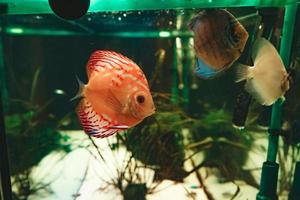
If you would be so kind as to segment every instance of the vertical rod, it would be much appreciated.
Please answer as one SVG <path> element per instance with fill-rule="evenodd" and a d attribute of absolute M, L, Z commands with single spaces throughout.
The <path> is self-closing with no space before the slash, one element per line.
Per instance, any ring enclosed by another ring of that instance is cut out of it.
<path fill-rule="evenodd" d="M 294 29 L 295 19 L 297 8 L 297 4 L 291 4 L 293 5 L 289 5 L 285 6 L 285 13 L 283 25 L 283 31 L 281 39 L 280 48 L 280 55 L 286 68 L 288 67 L 291 53 L 292 42 Z M 281 107 L 283 102 L 280 99 L 274 103 L 272 107 L 272 112 L 270 125 L 270 129 L 273 130 L 280 130 L 281 126 Z M 269 137 L 269 145 L 268 149 L 267 160 L 272 162 L 276 162 L 277 151 L 278 147 L 278 135 L 270 134 Z"/>
<path fill-rule="evenodd" d="M 291 50 L 293 37 L 295 22 L 295 18 L 297 10 L 297 5 L 299 4 L 293 4 L 285 6 L 285 13 L 283 26 L 283 30 L 280 47 L 280 54 L 284 64 L 286 68 L 288 67 L 291 53 Z"/>
<path fill-rule="evenodd" d="M 4 35 L 6 32 L 6 20 L 5 15 L 7 12 L 7 6 L 6 4 L 2 4 L 0 3 L 0 43 L 0 89 L 2 94 L 2 98 L 3 108 L 5 112 L 8 106 L 8 91 L 6 85 L 5 75 L 4 62 L 4 57 L 3 53 L 4 51 L 3 49 Z"/>
<path fill-rule="evenodd" d="M 278 134 L 275 134 L 276 131 L 278 133 L 279 129 L 280 131 L 281 123 L 281 104 L 283 103 L 282 100 L 277 100 L 272 106 L 272 110 L 270 126 L 270 131 L 268 139 L 268 140 L 267 161 L 274 162 L 275 164 L 278 150 L 278 142 L 279 138 Z"/>
<path fill-rule="evenodd" d="M 269 141 L 267 155 L 267 161 L 263 163 L 261 178 L 260 189 L 257 195 L 257 200 L 271 200 L 278 199 L 276 189 L 277 191 L 278 172 L 279 166 L 276 162 L 277 153 L 278 149 L 278 142 L 279 138 L 278 133 L 281 128 L 281 117 L 282 105 L 283 101 L 280 99 L 273 104 L 269 132 Z M 283 25 L 283 29 L 280 46 L 280 55 L 286 68 L 288 67 L 290 58 L 294 28 L 297 4 L 285 5 L 285 12 Z"/>
<path fill-rule="evenodd" d="M 3 35 L 5 32 L 5 20 L 4 16 L 7 12 L 7 5 L 5 4 L 0 4 L 0 16 L 2 21 L 0 21 L 0 27 L 2 31 L 0 33 L 0 88 L 0 199 L 3 200 L 11 200 L 12 196 L 11 185 L 9 169 L 8 156 L 7 146 L 6 141 L 6 137 L 4 119 L 4 110 L 3 103 L 7 104 L 8 103 L 7 99 L 8 95 L 7 93 L 7 89 L 5 85 L 4 62 L 3 39 Z"/>
<path fill-rule="evenodd" d="M 0 199 L 3 200 L 11 200 L 12 195 L 11 192 L 11 185 L 9 169 L 8 157 L 8 153 L 7 148 L 4 121 L 4 116 L 1 92 L 0 90 L 0 179 Z"/>

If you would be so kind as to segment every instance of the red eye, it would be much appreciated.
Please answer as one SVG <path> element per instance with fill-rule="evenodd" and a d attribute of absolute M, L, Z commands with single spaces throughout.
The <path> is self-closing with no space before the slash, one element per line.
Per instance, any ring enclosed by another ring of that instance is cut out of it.
<path fill-rule="evenodd" d="M 138 97 L 137 95 L 136 101 L 140 104 L 144 103 L 145 101 L 145 97 L 141 95 L 139 95 Z"/>

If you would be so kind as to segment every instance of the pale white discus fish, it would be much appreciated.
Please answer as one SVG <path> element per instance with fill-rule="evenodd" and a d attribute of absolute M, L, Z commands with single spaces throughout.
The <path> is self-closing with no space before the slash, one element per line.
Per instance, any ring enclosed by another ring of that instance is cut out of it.
<path fill-rule="evenodd" d="M 255 66 L 250 66 L 244 65 L 238 66 L 237 73 L 237 78 L 236 82 L 239 82 L 246 79 L 245 89 L 251 94 L 261 105 L 270 105 L 274 103 L 278 98 L 284 97 L 285 92 L 289 89 L 289 83 L 288 74 L 280 57 L 277 51 L 273 45 L 267 40 L 263 38 L 259 38 L 253 43 L 252 53 L 251 57 Z"/>

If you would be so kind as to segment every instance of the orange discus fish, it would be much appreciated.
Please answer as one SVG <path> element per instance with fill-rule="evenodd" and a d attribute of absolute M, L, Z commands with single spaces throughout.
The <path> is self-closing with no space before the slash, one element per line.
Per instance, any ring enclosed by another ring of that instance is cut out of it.
<path fill-rule="evenodd" d="M 85 85 L 79 81 L 80 87 L 78 93 L 74 98 L 83 97 L 78 106 L 77 111 L 78 116 L 85 132 L 93 137 L 104 138 L 123 130 L 127 129 L 136 125 L 148 116 L 152 115 L 155 111 L 155 107 L 149 88 L 147 80 L 143 72 L 138 65 L 128 58 L 118 53 L 110 51 L 102 51 L 98 50 L 91 55 L 87 65 L 88 83 Z"/>

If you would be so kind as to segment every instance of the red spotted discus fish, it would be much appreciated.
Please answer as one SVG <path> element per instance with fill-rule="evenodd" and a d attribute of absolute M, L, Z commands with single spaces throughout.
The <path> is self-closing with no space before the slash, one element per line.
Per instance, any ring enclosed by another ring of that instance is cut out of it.
<path fill-rule="evenodd" d="M 78 93 L 74 98 L 83 97 L 78 106 L 77 113 L 84 130 L 89 135 L 99 138 L 104 138 L 136 125 L 148 116 L 152 115 L 155 111 L 155 107 L 149 88 L 147 80 L 143 72 L 138 65 L 128 58 L 118 53 L 110 51 L 104 51 L 98 50 L 91 55 L 86 67 L 88 79 L 88 83 L 85 85 L 80 82 L 80 87 Z"/>

